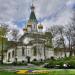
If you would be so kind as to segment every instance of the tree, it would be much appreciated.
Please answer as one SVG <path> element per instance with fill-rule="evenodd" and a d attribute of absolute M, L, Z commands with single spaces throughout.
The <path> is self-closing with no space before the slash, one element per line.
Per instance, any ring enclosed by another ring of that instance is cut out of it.
<path fill-rule="evenodd" d="M 12 29 L 12 34 L 11 32 L 13 39 L 13 41 L 17 41 L 18 40 L 18 36 L 19 30 L 17 29 Z"/>
<path fill-rule="evenodd" d="M 50 32 L 52 33 L 53 39 L 53 43 L 54 47 L 57 47 L 55 48 L 59 47 L 60 48 L 61 47 L 65 49 L 63 50 L 66 57 L 66 48 L 64 36 L 64 26 L 60 25 L 55 25 L 50 28 Z"/>
<path fill-rule="evenodd" d="M 72 31 L 72 48 L 74 48 L 74 56 L 75 54 L 75 11 L 74 11 L 72 19 L 71 27 Z"/>
<path fill-rule="evenodd" d="M 52 37 L 53 39 L 51 32 L 45 32 L 46 42 L 45 46 L 51 48 L 52 48 Z"/>
<path fill-rule="evenodd" d="M 68 45 L 70 46 L 68 46 L 69 48 L 70 55 L 68 56 L 72 56 L 73 53 L 73 51 L 75 56 L 75 50 L 72 48 L 75 48 L 75 13 L 74 11 L 73 16 L 71 20 L 71 23 L 68 25 L 67 25 L 65 29 L 66 29 L 66 36 L 69 43 Z"/>
<path fill-rule="evenodd" d="M 60 25 L 62 26 L 58 26 L 58 32 L 60 35 L 60 41 L 64 49 L 64 53 L 66 58 L 66 48 L 64 36 L 64 26 Z"/>
<path fill-rule="evenodd" d="M 65 30 L 65 36 L 67 37 L 69 50 L 70 54 L 69 56 L 72 56 L 72 25 L 69 25 L 65 27 L 66 32 Z"/>
<path fill-rule="evenodd" d="M 2 24 L 0 26 L 0 40 L 1 38 L 0 43 L 2 44 L 1 57 L 1 64 L 3 64 L 3 59 L 4 53 L 3 55 L 4 44 L 6 41 L 5 37 L 6 39 L 6 35 L 8 31 L 8 25 Z"/>
<path fill-rule="evenodd" d="M 46 33 L 45 31 L 45 38 L 46 40 L 44 42 L 44 57 L 46 60 L 46 48 L 52 48 L 53 47 L 52 42 L 52 36 L 51 32 L 47 31 Z"/>

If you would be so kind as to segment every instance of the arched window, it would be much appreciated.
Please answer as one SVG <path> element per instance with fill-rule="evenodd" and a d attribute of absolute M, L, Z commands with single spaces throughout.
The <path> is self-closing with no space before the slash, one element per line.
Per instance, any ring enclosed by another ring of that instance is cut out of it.
<path fill-rule="evenodd" d="M 15 53 L 16 52 L 12 51 L 12 57 L 14 57 Z"/>
<path fill-rule="evenodd" d="M 10 57 L 11 53 L 9 51 L 8 56 L 8 62 L 10 62 Z"/>
<path fill-rule="evenodd" d="M 24 51 L 24 47 L 22 47 L 22 56 L 26 55 L 25 54 Z"/>
<path fill-rule="evenodd" d="M 37 46 L 33 47 L 33 55 L 36 56 L 37 55 L 37 51 L 36 47 Z"/>

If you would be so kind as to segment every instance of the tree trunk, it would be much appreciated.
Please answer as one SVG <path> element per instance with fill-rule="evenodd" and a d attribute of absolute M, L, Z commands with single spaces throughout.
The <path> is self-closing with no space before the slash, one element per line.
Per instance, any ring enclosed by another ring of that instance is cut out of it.
<path fill-rule="evenodd" d="M 1 57 L 1 64 L 3 64 L 3 36 L 2 38 L 2 46 Z"/>
<path fill-rule="evenodd" d="M 72 50 L 72 46 L 70 46 L 70 58 L 72 55 L 73 51 Z"/>
<path fill-rule="evenodd" d="M 69 57 L 73 56 L 72 55 L 72 51 L 71 40 L 69 38 L 69 50 L 70 54 L 69 52 Z"/>
<path fill-rule="evenodd" d="M 61 36 L 63 40 L 63 41 L 64 53 L 65 57 L 67 57 L 66 52 L 66 48 L 63 35 L 62 34 L 61 32 Z"/>

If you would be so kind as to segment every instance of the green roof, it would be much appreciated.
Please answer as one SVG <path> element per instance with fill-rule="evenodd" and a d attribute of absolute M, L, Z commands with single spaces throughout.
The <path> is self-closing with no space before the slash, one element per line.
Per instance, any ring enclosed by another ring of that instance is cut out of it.
<path fill-rule="evenodd" d="M 29 21 L 37 22 L 37 21 L 34 11 L 32 11 L 30 15 Z"/>

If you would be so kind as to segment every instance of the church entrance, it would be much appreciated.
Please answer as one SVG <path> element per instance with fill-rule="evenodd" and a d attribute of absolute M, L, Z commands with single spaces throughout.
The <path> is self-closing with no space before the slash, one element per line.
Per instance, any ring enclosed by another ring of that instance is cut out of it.
<path fill-rule="evenodd" d="M 27 63 L 30 63 L 30 56 L 25 57 L 27 58 Z"/>

